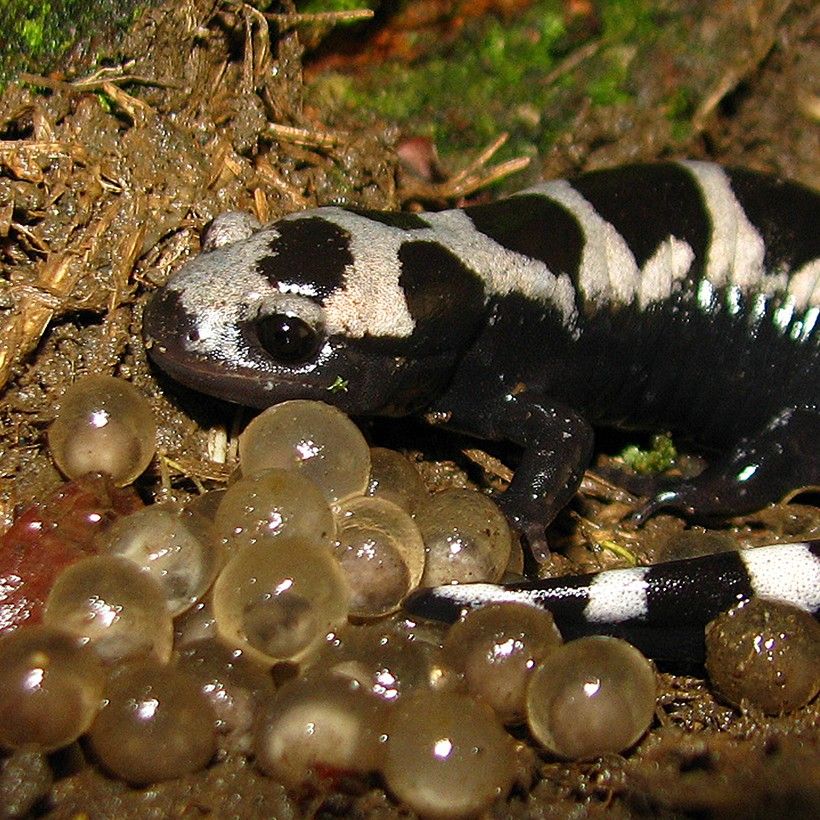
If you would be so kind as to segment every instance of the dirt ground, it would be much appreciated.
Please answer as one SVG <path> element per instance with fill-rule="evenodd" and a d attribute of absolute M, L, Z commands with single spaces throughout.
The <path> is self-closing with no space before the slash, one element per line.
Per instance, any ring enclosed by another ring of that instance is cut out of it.
<path fill-rule="evenodd" d="M 499 131 L 511 130 L 510 146 L 474 165 L 485 144 L 474 142 L 470 150 L 438 143 L 446 167 L 433 174 L 409 174 L 396 157 L 413 136 L 441 138 L 428 119 L 392 121 L 326 79 L 353 76 L 367 89 L 367 72 L 387 55 L 411 72 L 429 55 L 412 43 L 439 38 L 456 43 L 476 7 L 492 6 L 511 29 L 523 3 L 408 3 L 404 13 L 322 40 L 313 24 L 284 13 L 267 16 L 235 0 L 168 2 L 142 15 L 110 55 L 94 64 L 79 49 L 62 71 L 9 84 L 0 101 L 0 525 L 8 528 L 19 509 L 60 483 L 43 435 L 66 387 L 84 373 L 108 373 L 130 379 L 149 397 L 160 425 L 160 456 L 137 486 L 144 500 L 183 499 L 225 481 L 236 460 L 231 447 L 218 459 L 213 456 L 214 431 L 228 431 L 230 442 L 250 414 L 185 392 L 149 366 L 139 331 L 146 296 L 197 250 L 202 226 L 223 210 L 251 210 L 263 221 L 316 204 L 353 204 L 364 208 L 399 209 L 489 196 L 484 184 L 503 177 L 503 188 L 620 162 L 689 156 L 776 172 L 817 187 L 820 183 L 820 14 L 812 2 L 685 2 L 656 3 L 652 30 L 639 35 L 608 28 L 592 3 L 563 3 L 570 35 L 549 71 L 521 81 L 550 89 L 551 111 L 498 108 Z M 490 812 L 497 817 L 815 817 L 820 800 L 817 702 L 777 719 L 727 706 L 694 669 L 691 676 L 662 671 L 657 721 L 632 753 L 583 764 L 557 763 L 528 752 L 514 793 Z M 110 779 L 84 763 L 78 746 L 45 760 L 34 753 L 7 758 L 0 776 L 0 798 L 9 817 L 19 795 L 39 789 L 36 813 L 52 817 L 188 817 L 411 816 L 374 781 L 349 783 L 330 793 L 290 796 L 239 756 L 217 761 L 207 771 L 140 791 Z M 619 527 L 629 503 L 592 483 L 549 534 L 557 553 L 550 571 L 592 571 L 624 560 L 600 545 L 615 540 L 641 561 L 662 559 L 687 524 L 672 516 L 657 516 L 640 534 Z M 495 455 L 442 442 L 442 434 L 376 424 L 372 438 L 416 454 L 430 486 L 463 481 L 502 487 L 507 473 Z M 723 524 L 716 536 L 742 545 L 819 536 L 820 511 L 809 494 L 799 500 Z M 434 105 L 449 128 L 473 117 L 453 100 Z M 618 437 L 602 440 L 602 460 L 621 446 Z M 609 83 L 617 86 L 609 97 L 590 92 Z M 379 43 L 378 59 L 366 55 Z"/>

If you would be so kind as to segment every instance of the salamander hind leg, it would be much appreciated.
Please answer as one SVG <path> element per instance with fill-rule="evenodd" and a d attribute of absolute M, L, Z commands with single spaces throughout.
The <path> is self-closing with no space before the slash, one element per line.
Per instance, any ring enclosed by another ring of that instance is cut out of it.
<path fill-rule="evenodd" d="M 748 513 L 780 500 L 791 490 L 820 484 L 820 412 L 814 408 L 786 408 L 775 417 L 757 434 L 744 439 L 727 455 L 713 464 L 696 477 L 681 483 L 676 488 L 661 491 L 640 508 L 632 519 L 640 525 L 660 510 L 678 511 L 691 518 L 700 519 Z"/>

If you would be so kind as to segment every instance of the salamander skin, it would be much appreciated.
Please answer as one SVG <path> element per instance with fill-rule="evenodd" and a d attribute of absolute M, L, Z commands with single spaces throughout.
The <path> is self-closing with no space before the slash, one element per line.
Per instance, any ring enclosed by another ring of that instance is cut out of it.
<path fill-rule="evenodd" d="M 534 546 L 543 543 L 544 528 L 575 493 L 592 453 L 592 425 L 678 431 L 723 453 L 697 478 L 659 489 L 637 514 L 639 521 L 663 508 L 700 518 L 753 511 L 799 487 L 820 484 L 820 335 L 817 328 L 820 311 L 820 194 L 797 184 L 697 161 L 623 167 L 545 183 L 495 203 L 420 215 L 367 212 L 330 207 L 297 213 L 262 228 L 249 217 L 230 213 L 215 221 L 200 255 L 187 263 L 147 304 L 144 320 L 145 341 L 156 363 L 183 384 L 230 401 L 261 407 L 296 397 L 325 400 L 354 415 L 400 415 L 426 413 L 476 437 L 517 443 L 523 451 L 513 482 L 500 499 L 510 519 Z"/>
<path fill-rule="evenodd" d="M 550 610 L 565 641 L 588 634 L 608 634 L 624 638 L 655 659 L 675 662 L 704 660 L 704 626 L 724 610 L 755 595 L 790 603 L 817 616 L 820 605 L 820 540 L 726 552 L 648 566 L 613 570 L 581 576 L 565 576 L 503 585 L 485 584 L 461 584 L 422 589 L 412 594 L 404 604 L 408 613 L 453 623 L 467 611 L 493 602 L 515 601 Z"/>

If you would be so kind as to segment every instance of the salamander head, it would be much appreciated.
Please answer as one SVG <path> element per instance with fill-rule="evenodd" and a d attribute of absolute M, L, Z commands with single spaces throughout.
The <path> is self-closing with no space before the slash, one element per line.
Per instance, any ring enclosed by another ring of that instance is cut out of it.
<path fill-rule="evenodd" d="M 321 399 L 354 414 L 410 413 L 429 403 L 446 381 L 485 310 L 482 283 L 454 259 L 441 259 L 434 242 L 418 240 L 414 230 L 337 208 L 323 208 L 295 215 L 261 228 L 233 213 L 216 219 L 206 236 L 202 253 L 183 266 L 152 298 L 145 309 L 143 333 L 151 356 L 172 377 L 193 388 L 230 401 L 261 407 L 292 398 Z"/>

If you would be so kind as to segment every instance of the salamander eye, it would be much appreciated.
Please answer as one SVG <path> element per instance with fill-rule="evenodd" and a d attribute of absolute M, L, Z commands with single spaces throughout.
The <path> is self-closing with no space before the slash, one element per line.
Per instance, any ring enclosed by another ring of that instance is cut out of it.
<path fill-rule="evenodd" d="M 259 341 L 264 350 L 276 360 L 288 363 L 296 363 L 308 360 L 319 346 L 319 336 L 315 329 L 298 317 L 282 313 L 274 313 L 257 319 L 256 325 Z"/>

